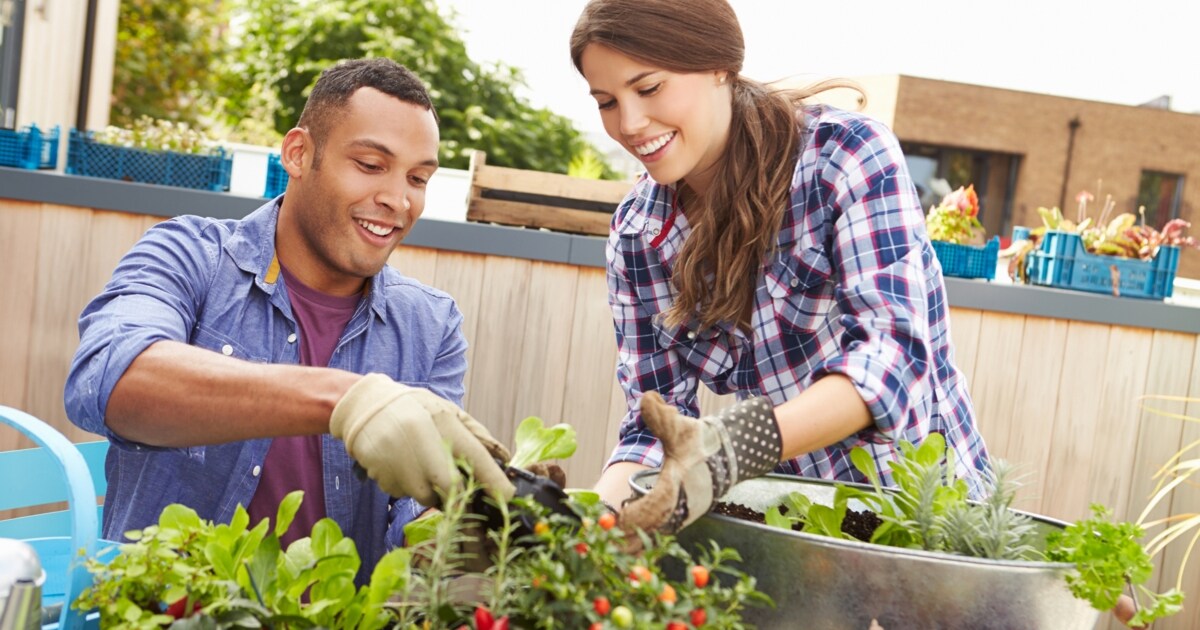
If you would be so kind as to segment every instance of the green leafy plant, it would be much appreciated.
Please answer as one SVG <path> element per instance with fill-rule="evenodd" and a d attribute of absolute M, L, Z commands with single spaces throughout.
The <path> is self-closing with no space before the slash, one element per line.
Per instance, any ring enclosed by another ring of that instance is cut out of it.
<path fill-rule="evenodd" d="M 1068 585 L 1075 596 L 1088 602 L 1097 610 L 1111 610 L 1126 587 L 1132 584 L 1140 595 L 1139 608 L 1129 624 L 1136 627 L 1145 626 L 1155 619 L 1175 614 L 1182 609 L 1183 593 L 1176 588 L 1159 595 L 1142 585 L 1150 578 L 1153 568 L 1150 556 L 1138 541 L 1143 537 L 1144 531 L 1139 525 L 1132 523 L 1115 523 L 1110 520 L 1110 511 L 1103 506 L 1095 504 L 1091 506 L 1094 517 L 1074 523 L 1061 532 L 1054 532 L 1048 537 L 1047 560 L 1076 564 L 1076 569 L 1067 576 Z"/>
<path fill-rule="evenodd" d="M 91 558 L 85 562 L 96 580 L 72 605 L 79 610 L 100 609 L 101 628 L 146 629 L 172 624 L 200 627 L 254 627 L 284 625 L 293 628 L 330 627 L 372 630 L 388 625 L 391 615 L 383 606 L 392 593 L 403 591 L 409 579 L 407 550 L 393 550 L 375 568 L 369 585 L 357 589 L 353 582 L 361 564 L 353 541 L 345 537 L 332 519 L 318 521 L 310 537 L 298 540 L 282 552 L 279 539 L 291 524 L 302 499 L 302 492 L 293 492 L 280 505 L 273 530 L 266 519 L 250 529 L 248 512 L 239 506 L 230 524 L 216 524 L 200 519 L 194 510 L 175 503 L 164 509 L 157 524 L 125 535 L 132 542 L 120 545 L 116 556 L 107 564 Z"/>
<path fill-rule="evenodd" d="M 576 433 L 572 426 L 562 423 L 546 428 L 543 421 L 536 417 L 528 417 L 518 425 L 515 437 L 516 449 L 509 464 L 515 467 L 524 468 L 536 463 L 557 459 L 566 459 L 573 455 L 577 447 Z"/>

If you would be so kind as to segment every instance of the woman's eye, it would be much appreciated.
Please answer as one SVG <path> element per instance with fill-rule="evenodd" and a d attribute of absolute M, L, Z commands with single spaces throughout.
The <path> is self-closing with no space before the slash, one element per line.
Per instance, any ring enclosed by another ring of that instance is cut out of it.
<path fill-rule="evenodd" d="M 376 172 L 382 170 L 380 166 L 366 162 L 356 160 L 356 163 L 364 170 L 371 172 Z"/>
<path fill-rule="evenodd" d="M 424 187 L 427 183 L 427 179 L 417 176 L 413 176 L 410 178 L 414 184 L 419 187 Z"/>
<path fill-rule="evenodd" d="M 638 94 L 644 97 L 651 96 L 657 92 L 661 88 L 662 84 L 658 83 L 650 87 L 638 90 Z"/>
<path fill-rule="evenodd" d="M 602 102 L 598 102 L 598 108 L 602 110 L 606 110 L 611 109 L 616 106 L 616 100 L 612 99 L 607 101 Z"/>

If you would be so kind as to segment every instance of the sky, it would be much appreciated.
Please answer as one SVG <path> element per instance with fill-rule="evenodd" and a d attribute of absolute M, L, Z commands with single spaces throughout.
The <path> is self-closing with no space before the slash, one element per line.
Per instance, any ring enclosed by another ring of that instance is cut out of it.
<path fill-rule="evenodd" d="M 1132 2 L 1058 0 L 991 2 L 964 0 L 862 0 L 851 2 L 799 0 L 731 0 L 747 41 L 743 75 L 766 82 L 786 77 L 814 78 L 900 74 L 1136 106 L 1169 94 L 1173 111 L 1200 112 L 1200 51 L 1198 30 L 1200 3 L 1193 0 L 1139 0 Z M 458 12 L 453 21 L 459 27 L 471 58 L 480 63 L 499 62 L 522 70 L 528 87 L 523 94 L 532 103 L 573 119 L 578 128 L 593 136 L 604 134 L 594 102 L 569 59 L 568 38 L 585 0 L 436 0 L 438 5 Z"/>

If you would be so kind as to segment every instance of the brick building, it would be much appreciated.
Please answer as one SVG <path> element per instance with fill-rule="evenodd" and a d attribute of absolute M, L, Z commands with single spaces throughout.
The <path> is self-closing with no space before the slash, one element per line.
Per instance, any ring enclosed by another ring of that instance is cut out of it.
<path fill-rule="evenodd" d="M 1036 208 L 1058 206 L 1073 220 L 1078 208 L 1075 196 L 1084 189 L 1096 195 L 1087 212 L 1095 221 L 1108 193 L 1116 203 L 1113 214 L 1146 208 L 1146 220 L 1157 227 L 1178 216 L 1194 223 L 1189 235 L 1200 236 L 1200 114 L 1181 113 L 1151 106 L 1129 106 L 899 75 L 855 78 L 868 94 L 865 112 L 889 124 L 899 137 L 926 206 L 940 198 L 940 191 L 973 182 L 981 199 L 981 219 L 989 235 L 1009 236 L 1013 225 L 1039 226 Z M 1200 279 L 1200 251 L 1187 250 L 1181 258 L 1178 276 Z M 841 105 L 848 105 L 849 93 L 840 90 L 823 99 Z"/>

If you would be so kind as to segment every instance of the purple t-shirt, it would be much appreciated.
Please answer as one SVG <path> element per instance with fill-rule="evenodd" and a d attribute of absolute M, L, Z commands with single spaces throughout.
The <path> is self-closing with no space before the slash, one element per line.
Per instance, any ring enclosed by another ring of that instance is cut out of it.
<path fill-rule="evenodd" d="M 295 490 L 304 490 L 304 500 L 289 529 L 280 539 L 284 549 L 293 541 L 310 535 L 313 525 L 326 515 L 320 435 L 280 437 L 273 439 L 263 464 L 259 483 L 248 508 L 251 525 L 265 518 L 274 519 L 280 503 L 287 494 Z M 357 295 L 345 297 L 327 295 L 307 287 L 281 266 L 282 275 L 298 327 L 301 364 L 311 366 L 326 367 L 346 324 L 354 314 L 361 296 Z"/>

